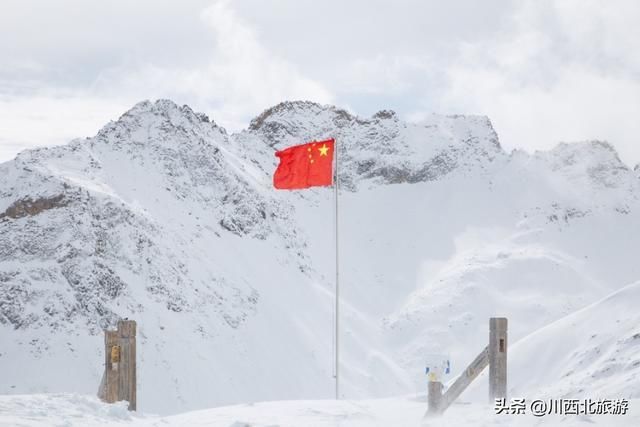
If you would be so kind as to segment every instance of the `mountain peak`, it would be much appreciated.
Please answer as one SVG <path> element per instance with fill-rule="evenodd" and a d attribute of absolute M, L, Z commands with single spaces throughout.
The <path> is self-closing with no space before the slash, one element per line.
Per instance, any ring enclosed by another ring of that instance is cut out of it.
<path fill-rule="evenodd" d="M 278 149 L 308 141 L 329 138 L 337 138 L 343 171 L 341 179 L 346 188 L 355 188 L 361 179 L 371 179 L 387 183 L 418 182 L 438 179 L 457 169 L 464 170 L 482 168 L 504 153 L 489 119 L 485 116 L 446 116 L 433 114 L 420 123 L 407 123 L 400 119 L 395 111 L 384 109 L 377 112 L 368 118 L 362 118 L 335 106 L 306 101 L 289 101 L 280 103 L 268 109 L 252 120 L 243 137 L 255 138 L 271 147 Z"/>
<path fill-rule="evenodd" d="M 548 164 L 551 169 L 573 179 L 580 179 L 585 178 L 600 187 L 622 187 L 635 184 L 629 180 L 630 168 L 623 163 L 614 147 L 609 142 L 598 140 L 589 140 L 569 143 L 562 142 L 549 151 L 536 151 L 535 156 Z"/>
<path fill-rule="evenodd" d="M 628 169 L 621 160 L 615 148 L 608 141 L 593 140 L 568 143 L 563 141 L 546 153 L 555 158 L 558 166 L 569 166 L 579 164 L 583 165 L 606 164 L 626 169 Z"/>
<path fill-rule="evenodd" d="M 397 114 L 395 111 L 391 110 L 384 109 L 377 112 L 372 115 L 372 119 L 397 119 Z"/>
<path fill-rule="evenodd" d="M 185 104 L 181 106 L 177 105 L 174 101 L 167 99 L 159 99 L 153 102 L 148 100 L 142 101 L 133 106 L 130 110 L 124 113 L 133 115 L 149 113 L 160 116 L 169 117 L 172 115 L 182 115 L 190 117 L 195 116 L 201 123 L 211 123 L 215 126 L 217 126 L 206 114 L 193 111 L 189 106 Z"/>
<path fill-rule="evenodd" d="M 98 133 L 96 139 L 100 141 L 106 141 L 117 144 L 124 141 L 139 143 L 155 140 L 167 140 L 166 136 L 177 132 L 185 135 L 202 134 L 207 134 L 213 131 L 226 135 L 226 131 L 211 120 L 206 114 L 194 112 L 188 105 L 179 106 L 173 101 L 166 99 L 159 99 L 155 101 L 144 100 L 136 104 L 116 120 L 108 123 Z"/>
<path fill-rule="evenodd" d="M 289 122 L 293 119 L 297 117 L 304 119 L 325 115 L 333 121 L 339 127 L 345 126 L 354 121 L 361 123 L 367 123 L 372 121 L 389 120 L 399 121 L 397 113 L 393 110 L 385 109 L 380 110 L 373 114 L 370 119 L 361 118 L 353 114 L 342 108 L 332 105 L 322 105 L 315 102 L 298 100 L 300 101 L 285 101 L 275 105 L 265 110 L 251 121 L 249 127 L 249 131 L 258 131 L 268 129 L 272 123 L 284 120 Z"/>
<path fill-rule="evenodd" d="M 267 109 L 251 121 L 249 127 L 250 131 L 268 131 L 274 127 L 273 123 L 276 123 L 285 120 L 289 122 L 301 120 L 307 120 L 314 117 L 325 115 L 343 122 L 349 122 L 353 120 L 354 116 L 345 110 L 329 105 L 322 105 L 316 102 L 299 100 L 297 101 L 285 101 Z"/>

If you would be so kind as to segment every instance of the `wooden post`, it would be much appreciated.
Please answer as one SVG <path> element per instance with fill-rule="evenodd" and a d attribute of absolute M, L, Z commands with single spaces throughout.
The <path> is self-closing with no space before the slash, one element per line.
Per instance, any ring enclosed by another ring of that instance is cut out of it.
<path fill-rule="evenodd" d="M 135 411 L 137 406 L 136 385 L 136 322 L 129 320 L 119 320 L 116 331 L 105 331 L 105 370 L 98 394 L 101 399 L 108 403 L 112 403 L 125 400 L 129 402 L 128 410 Z"/>
<path fill-rule="evenodd" d="M 428 381 L 428 410 L 426 416 L 428 417 L 441 415 L 444 410 L 443 405 L 442 393 L 443 385 L 440 381 Z"/>
<path fill-rule="evenodd" d="M 105 372 L 104 376 L 105 380 L 105 387 L 104 400 L 109 403 L 113 403 L 118 400 L 119 390 L 117 363 L 115 360 L 115 353 L 119 346 L 118 331 L 105 331 Z"/>
<path fill-rule="evenodd" d="M 129 410 L 135 411 L 137 406 L 136 385 L 137 387 L 136 368 L 136 321 L 122 320 L 118 322 L 118 329 L 120 345 L 120 356 L 119 395 L 119 400 L 124 400 L 129 402 Z"/>
<path fill-rule="evenodd" d="M 507 398 L 507 329 L 508 323 L 507 318 L 490 318 L 489 351 L 489 393 L 490 403 L 494 403 L 496 398 Z"/>

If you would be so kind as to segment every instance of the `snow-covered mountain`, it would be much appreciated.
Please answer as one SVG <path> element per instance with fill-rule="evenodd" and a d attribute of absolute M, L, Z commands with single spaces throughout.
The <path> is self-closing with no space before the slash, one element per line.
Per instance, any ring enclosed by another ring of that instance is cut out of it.
<path fill-rule="evenodd" d="M 163 413 L 264 399 L 331 398 L 333 387 L 333 322 L 334 226 L 332 189 L 323 188 L 294 192 L 272 190 L 271 177 L 277 162 L 273 150 L 314 139 L 337 137 L 341 169 L 340 226 L 344 395 L 351 397 L 378 397 L 425 391 L 424 355 L 441 352 L 451 354 L 455 374 L 486 344 L 489 315 L 509 316 L 511 343 L 562 340 L 562 335 L 581 337 L 562 325 L 566 316 L 600 316 L 601 310 L 580 310 L 640 279 L 637 251 L 640 245 L 640 180 L 637 171 L 625 166 L 609 143 L 597 141 L 563 144 L 547 152 L 504 152 L 487 117 L 434 115 L 419 123 L 405 123 L 389 110 L 363 119 L 338 108 L 307 102 L 284 102 L 265 111 L 240 133 L 231 135 L 204 115 L 165 100 L 139 103 L 94 137 L 51 148 L 26 151 L 0 169 L 0 393 L 30 393 L 52 391 L 95 392 L 102 373 L 102 330 L 121 316 L 136 319 L 139 325 L 139 408 Z M 636 351 L 628 351 L 629 366 L 612 371 L 617 386 L 606 389 L 616 397 L 640 397 Z M 581 385 L 548 376 L 538 383 L 514 374 L 513 388 L 525 384 L 540 390 L 562 389 L 564 393 L 581 394 Z M 595 345 L 625 339 L 637 323 L 630 320 L 623 330 L 603 321 Z M 629 298 L 618 298 L 614 311 L 633 313 L 639 301 L 628 290 Z M 561 360 L 567 369 L 586 382 L 586 368 L 577 358 Z M 536 358 L 532 351 L 513 350 L 514 367 L 522 367 Z"/>

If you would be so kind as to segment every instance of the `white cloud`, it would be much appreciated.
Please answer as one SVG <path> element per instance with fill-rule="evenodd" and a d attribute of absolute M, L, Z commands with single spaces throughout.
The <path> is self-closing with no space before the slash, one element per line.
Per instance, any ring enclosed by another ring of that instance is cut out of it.
<path fill-rule="evenodd" d="M 195 84 L 194 90 L 201 91 L 205 99 L 212 96 L 219 101 L 220 107 L 215 109 L 216 116 L 222 120 L 235 123 L 236 128 L 245 127 L 249 118 L 266 108 L 285 99 L 311 99 L 321 102 L 332 102 L 333 95 L 320 83 L 302 75 L 295 65 L 275 56 L 259 42 L 254 31 L 238 17 L 236 12 L 229 7 L 229 1 L 223 0 L 216 3 L 204 11 L 203 17 L 215 31 L 217 42 L 214 59 L 206 68 L 186 73 L 187 80 Z"/>
<path fill-rule="evenodd" d="M 490 116 L 499 132 L 503 143 L 509 147 L 547 148 L 561 141 L 596 139 L 610 140 L 628 163 L 640 161 L 640 150 L 638 146 L 640 103 L 639 46 L 631 50 L 625 50 L 640 42 L 640 36 L 630 43 L 626 38 L 637 31 L 634 26 L 640 11 L 638 6 L 628 5 L 626 17 L 620 13 L 609 15 L 600 13 L 601 3 L 587 2 L 528 2 L 516 16 L 512 32 L 490 43 L 467 44 L 463 49 L 461 58 L 448 69 L 448 89 L 441 100 L 444 105 L 454 105 L 463 110 L 479 112 Z"/>
<path fill-rule="evenodd" d="M 230 6 L 230 1 L 218 0 L 202 11 L 200 17 L 212 34 L 212 45 L 201 51 L 205 59 L 198 66 L 184 67 L 179 64 L 162 66 L 150 61 L 133 60 L 101 70 L 89 86 L 51 89 L 44 81 L 33 81 L 27 92 L 20 95 L 6 95 L 0 98 L 0 111 L 4 124 L 0 125 L 1 144 L 0 161 L 10 159 L 20 147 L 61 143 L 74 137 L 94 134 L 101 125 L 118 116 L 140 99 L 170 98 L 179 103 L 187 103 L 197 110 L 207 112 L 219 123 L 234 130 L 244 128 L 250 119 L 266 108 L 285 99 L 311 99 L 325 103 L 333 102 L 332 94 L 319 83 L 301 74 L 294 65 L 274 55 L 260 43 L 255 34 Z M 1 86 L 12 86 L 10 80 Z"/>
<path fill-rule="evenodd" d="M 8 160 L 12 158 L 20 151 L 26 148 L 63 144 L 77 137 L 93 135 L 105 124 L 110 120 L 116 118 L 130 106 L 101 98 L 64 96 L 39 95 L 27 97 L 0 96 L 0 155 L 0 161 Z"/>
<path fill-rule="evenodd" d="M 143 98 L 166 97 L 190 104 L 197 109 L 205 109 L 215 120 L 234 130 L 246 127 L 248 120 L 263 110 L 283 100 L 294 98 L 312 99 L 322 102 L 332 102 L 332 95 L 323 85 L 302 75 L 294 65 L 274 55 L 258 41 L 255 32 L 233 11 L 228 0 L 218 0 L 202 12 L 201 17 L 213 33 L 214 46 L 202 53 L 208 56 L 208 61 L 201 66 L 188 68 L 178 67 L 160 67 L 153 64 L 142 64 L 132 71 L 126 67 L 109 70 L 101 75 L 97 85 L 98 91 L 106 91 L 113 86 L 122 91 Z"/>
<path fill-rule="evenodd" d="M 188 0 L 179 3 L 144 0 L 132 3 L 121 0 L 105 3 L 65 0 L 56 3 L 9 0 L 0 16 L 0 55 L 5 58 L 0 69 L 0 160 L 5 160 L 21 146 L 61 142 L 75 136 L 89 135 L 139 100 L 167 97 L 206 113 L 223 126 L 233 129 L 244 128 L 250 119 L 269 106 L 286 99 L 307 99 L 344 106 L 363 116 L 385 108 L 395 109 L 407 119 L 417 119 L 430 112 L 488 114 L 506 146 L 532 149 L 549 147 L 561 140 L 610 139 L 628 163 L 640 162 L 640 146 L 637 141 L 640 105 L 640 3 L 623 0 L 610 7 L 597 0 L 503 2 L 499 0 L 435 2 L 400 0 L 396 2 L 355 0 L 350 2 L 301 0 L 258 1 Z"/>

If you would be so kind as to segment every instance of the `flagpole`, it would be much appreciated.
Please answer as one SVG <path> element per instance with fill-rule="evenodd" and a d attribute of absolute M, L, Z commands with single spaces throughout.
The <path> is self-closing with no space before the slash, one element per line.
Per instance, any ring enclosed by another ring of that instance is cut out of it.
<path fill-rule="evenodd" d="M 339 223 L 338 197 L 339 183 L 339 172 L 338 168 L 339 164 L 338 147 L 337 139 L 334 139 L 335 165 L 335 183 L 334 188 L 335 210 L 335 284 L 335 399 L 339 400 L 340 397 L 339 392 L 339 338 L 339 284 L 339 241 L 338 237 Z"/>

